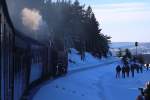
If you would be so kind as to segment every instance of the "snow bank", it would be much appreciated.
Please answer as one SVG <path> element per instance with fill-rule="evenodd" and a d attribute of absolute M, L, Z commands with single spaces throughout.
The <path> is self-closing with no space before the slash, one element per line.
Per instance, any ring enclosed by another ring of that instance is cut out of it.
<path fill-rule="evenodd" d="M 78 55 L 78 51 L 76 51 L 76 50 L 72 48 L 71 51 L 71 53 L 69 53 L 68 58 L 69 59 L 68 61 L 68 64 L 69 71 L 83 68 L 88 67 L 89 67 L 102 64 L 108 63 L 120 60 L 116 57 L 111 57 L 111 56 L 107 58 L 98 59 L 98 58 L 93 57 L 90 53 L 86 52 L 85 55 L 85 60 L 84 61 L 82 60 L 81 59 L 80 55 Z M 71 62 L 69 61 L 70 60 L 73 62 Z"/>

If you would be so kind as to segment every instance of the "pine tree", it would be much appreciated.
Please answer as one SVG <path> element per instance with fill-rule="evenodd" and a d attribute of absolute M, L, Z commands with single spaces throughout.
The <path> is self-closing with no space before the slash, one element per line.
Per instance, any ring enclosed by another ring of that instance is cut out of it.
<path fill-rule="evenodd" d="M 64 47 L 69 49 L 70 48 L 74 48 L 78 50 L 80 55 L 83 60 L 85 51 L 91 52 L 93 55 L 97 55 L 99 57 L 103 56 L 107 56 L 107 54 L 109 50 L 109 45 L 108 45 L 110 41 L 108 40 L 111 38 L 101 33 L 101 29 L 99 28 L 99 24 L 97 20 L 96 19 L 91 7 L 89 6 L 85 11 L 85 6 L 80 4 L 78 0 L 75 0 L 74 3 L 71 3 L 71 1 L 63 1 L 57 0 L 57 2 L 53 2 L 46 4 L 46 6 L 44 10 L 42 11 L 44 16 L 44 18 L 47 22 L 49 27 L 50 33 L 51 38 L 53 39 L 54 43 L 58 45 L 59 44 L 56 38 L 58 38 L 59 41 L 63 41 L 60 43 L 63 43 Z"/>

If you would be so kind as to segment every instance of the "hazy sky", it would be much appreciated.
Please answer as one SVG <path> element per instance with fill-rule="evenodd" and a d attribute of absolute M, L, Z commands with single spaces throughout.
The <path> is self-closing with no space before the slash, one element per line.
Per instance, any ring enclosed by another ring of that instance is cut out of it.
<path fill-rule="evenodd" d="M 98 21 L 100 22 L 100 26 L 103 30 L 102 32 L 111 36 L 112 36 L 112 41 L 115 42 L 132 42 L 136 41 L 143 42 L 150 42 L 150 0 L 78 0 L 83 3 L 81 4 L 91 5 L 96 16 Z"/>

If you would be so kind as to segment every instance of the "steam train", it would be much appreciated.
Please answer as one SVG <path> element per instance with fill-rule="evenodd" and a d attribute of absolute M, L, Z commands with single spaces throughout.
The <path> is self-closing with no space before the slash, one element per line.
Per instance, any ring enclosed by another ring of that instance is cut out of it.
<path fill-rule="evenodd" d="M 60 51 L 58 50 L 53 46 L 34 39 L 18 31 L 14 26 L 9 15 L 6 1 L 4 0 L 0 0 L 0 48 L 0 53 L 1 57 L 0 62 L 0 96 L 1 100 L 20 100 L 25 91 L 31 86 L 36 85 L 36 82 L 39 82 L 38 80 L 42 81 L 46 78 L 58 76 L 62 75 L 67 73 L 67 66 L 68 60 L 67 55 L 67 51 L 64 49 Z M 34 71 L 33 73 L 34 68 L 40 68 L 39 76 L 33 80 L 31 80 L 32 74 L 34 74 Z"/>

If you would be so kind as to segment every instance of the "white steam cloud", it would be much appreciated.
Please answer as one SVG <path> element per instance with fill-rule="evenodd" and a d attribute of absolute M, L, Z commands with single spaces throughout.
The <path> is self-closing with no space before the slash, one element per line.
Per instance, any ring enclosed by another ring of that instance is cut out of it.
<path fill-rule="evenodd" d="M 43 19 L 42 16 L 41 16 L 39 11 L 35 9 L 24 8 L 21 13 L 22 22 L 24 26 L 34 31 L 36 31 L 40 29 L 40 25 L 41 27 L 43 23 Z"/>

